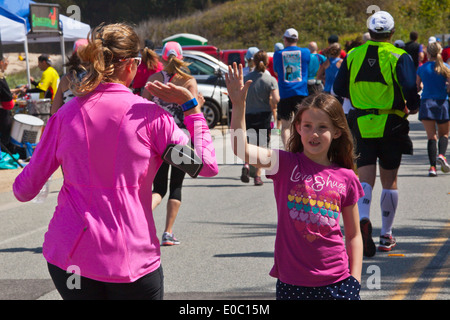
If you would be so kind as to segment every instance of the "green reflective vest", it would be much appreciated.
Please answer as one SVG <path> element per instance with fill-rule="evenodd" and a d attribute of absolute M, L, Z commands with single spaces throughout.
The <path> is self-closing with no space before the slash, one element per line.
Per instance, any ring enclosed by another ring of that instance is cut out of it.
<path fill-rule="evenodd" d="M 396 95 L 400 95 L 404 101 L 403 93 L 397 79 L 396 70 L 397 62 L 401 55 L 406 53 L 404 50 L 400 49 L 389 43 L 383 42 L 367 41 L 366 43 L 350 51 L 347 57 L 347 64 L 349 72 L 349 91 L 352 104 L 356 109 L 369 110 L 378 109 L 380 113 L 373 113 L 361 116 L 357 120 L 360 131 L 363 138 L 378 138 L 383 136 L 384 128 L 389 114 L 401 111 L 393 109 Z"/>

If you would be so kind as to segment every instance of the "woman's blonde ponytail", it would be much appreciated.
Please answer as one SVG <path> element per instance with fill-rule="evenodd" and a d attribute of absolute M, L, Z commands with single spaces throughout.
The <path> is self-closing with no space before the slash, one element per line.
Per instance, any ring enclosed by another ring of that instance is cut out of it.
<path fill-rule="evenodd" d="M 446 67 L 443 60 L 441 55 L 442 49 L 441 45 L 437 42 L 433 42 L 435 43 L 430 43 L 427 47 L 427 52 L 430 56 L 430 57 L 435 59 L 435 67 L 434 71 L 438 74 L 443 75 L 446 79 L 450 78 L 450 69 Z"/>
<path fill-rule="evenodd" d="M 137 57 L 139 53 L 139 39 L 133 28 L 125 24 L 119 23 L 117 24 L 101 25 L 93 29 L 88 36 L 88 44 L 79 50 L 77 54 L 82 62 L 82 66 L 86 71 L 86 75 L 79 81 L 75 81 L 71 83 L 71 89 L 76 96 L 81 96 L 93 91 L 101 82 L 114 82 L 118 70 L 122 67 L 121 62 L 122 59 Z"/>
<path fill-rule="evenodd" d="M 177 58 L 173 55 L 170 55 L 168 59 L 167 63 L 164 69 L 168 74 L 176 74 L 180 75 L 180 76 L 185 79 L 189 79 L 193 77 L 188 73 L 190 72 L 188 66 L 191 64 Z"/>

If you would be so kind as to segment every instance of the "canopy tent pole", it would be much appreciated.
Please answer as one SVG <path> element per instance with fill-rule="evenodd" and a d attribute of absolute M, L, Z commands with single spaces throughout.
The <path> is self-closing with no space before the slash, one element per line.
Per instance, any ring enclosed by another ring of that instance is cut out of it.
<path fill-rule="evenodd" d="M 65 48 L 64 37 L 63 32 L 60 32 L 60 40 L 61 50 L 62 60 L 63 74 L 66 74 L 65 55 Z"/>
<path fill-rule="evenodd" d="M 25 29 L 25 39 L 24 43 L 25 57 L 26 64 L 27 78 L 27 82 L 28 88 L 31 88 L 31 83 L 30 76 L 31 78 L 30 71 L 29 61 L 28 42 L 28 37 L 26 36 L 27 32 L 27 28 L 25 23 L 24 27 Z"/>

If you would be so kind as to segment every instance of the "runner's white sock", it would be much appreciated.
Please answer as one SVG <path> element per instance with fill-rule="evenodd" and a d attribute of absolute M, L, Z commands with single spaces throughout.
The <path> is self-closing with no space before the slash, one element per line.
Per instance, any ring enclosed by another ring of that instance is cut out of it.
<path fill-rule="evenodd" d="M 383 189 L 381 195 L 380 204 L 382 215 L 382 222 L 381 235 L 392 235 L 392 228 L 397 207 L 398 203 L 398 190 Z"/>
<path fill-rule="evenodd" d="M 358 200 L 358 207 L 360 219 L 361 220 L 364 218 L 370 218 L 370 208 L 372 197 L 372 188 L 370 184 L 363 182 L 362 181 L 361 185 L 364 191 L 364 196 Z"/>

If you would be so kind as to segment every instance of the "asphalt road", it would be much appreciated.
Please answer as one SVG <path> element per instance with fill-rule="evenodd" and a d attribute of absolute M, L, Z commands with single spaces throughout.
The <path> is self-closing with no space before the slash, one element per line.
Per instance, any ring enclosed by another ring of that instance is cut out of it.
<path fill-rule="evenodd" d="M 275 296 L 275 279 L 268 275 L 273 263 L 273 253 L 276 225 L 275 203 L 272 182 L 264 177 L 264 185 L 257 187 L 252 182 L 245 184 L 240 181 L 241 161 L 234 157 L 230 149 L 229 137 L 217 128 L 214 132 L 217 158 L 220 165 L 219 175 L 212 178 L 186 179 L 183 190 L 183 203 L 174 227 L 175 233 L 182 243 L 178 246 L 162 248 L 162 261 L 165 277 L 165 300 L 273 300 Z M 361 296 L 362 300 L 448 300 L 450 296 L 449 276 L 450 264 L 450 221 L 449 217 L 450 191 L 450 174 L 439 173 L 437 178 L 429 178 L 426 149 L 426 135 L 416 116 L 411 116 L 411 133 L 416 155 L 404 157 L 399 174 L 399 204 L 394 226 L 394 235 L 397 239 L 398 246 L 391 254 L 378 252 L 373 258 L 364 258 Z M 61 300 L 50 279 L 42 252 L 43 237 L 55 206 L 62 179 L 56 179 L 51 181 L 51 191 L 46 201 L 42 204 L 17 202 L 11 192 L 0 193 L 0 299 L 13 300 Z M 378 201 L 382 190 L 378 178 L 373 193 L 373 201 L 371 217 L 374 229 L 374 239 L 377 243 L 381 224 L 381 216 Z M 158 233 L 162 233 L 165 221 L 165 199 L 154 212 Z M 273 136 L 273 147 L 279 146 L 279 136 Z"/>

